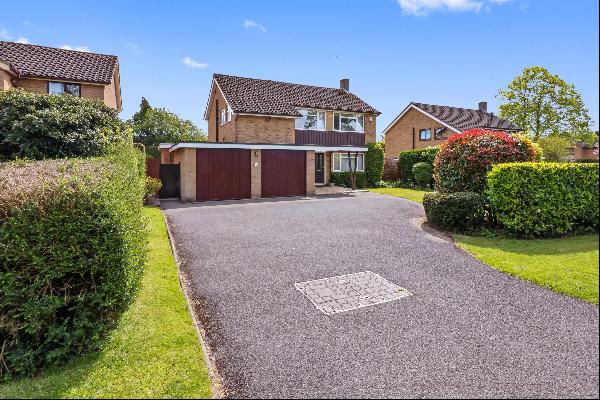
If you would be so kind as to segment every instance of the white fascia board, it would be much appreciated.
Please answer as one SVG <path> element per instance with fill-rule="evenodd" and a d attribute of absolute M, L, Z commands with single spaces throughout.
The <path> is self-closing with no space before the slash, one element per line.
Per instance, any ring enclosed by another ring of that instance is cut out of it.
<path fill-rule="evenodd" d="M 294 119 L 302 117 L 300 116 L 278 115 L 274 114 L 265 114 L 247 113 L 240 112 L 235 114 L 242 116 L 250 116 L 265 117 L 284 118 L 290 118 Z"/>
<path fill-rule="evenodd" d="M 160 143 L 158 147 L 160 148 L 158 149 L 167 149 L 173 146 L 173 143 Z"/>
<path fill-rule="evenodd" d="M 229 109 L 233 110 L 224 94 L 215 78 L 213 78 L 211 85 L 209 97 L 207 103 L 205 110 L 204 117 L 205 120 L 208 120 L 209 115 L 208 114 L 211 103 L 212 105 L 213 92 L 213 88 L 216 84 L 216 86 L 218 90 L 221 94 L 226 103 L 229 108 Z"/>
<path fill-rule="evenodd" d="M 396 124 L 399 119 L 404 115 L 412 108 L 424 114 L 430 118 L 443 125 L 444 126 L 457 133 L 462 133 L 461 131 L 442 121 L 430 114 L 416 106 L 411 104 L 405 108 L 400 115 L 393 120 L 382 132 L 385 136 L 390 128 Z"/>
<path fill-rule="evenodd" d="M 179 143 L 169 148 L 170 153 L 181 148 L 195 148 L 218 149 L 238 149 L 261 150 L 280 150 L 303 151 L 328 152 L 365 152 L 369 149 L 366 147 L 347 147 L 342 146 L 334 147 L 299 145 L 271 144 L 230 143 L 202 142 L 195 143 Z"/>

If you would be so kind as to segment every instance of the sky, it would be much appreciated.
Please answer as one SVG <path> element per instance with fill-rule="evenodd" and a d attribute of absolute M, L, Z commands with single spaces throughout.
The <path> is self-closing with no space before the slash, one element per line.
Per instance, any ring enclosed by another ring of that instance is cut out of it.
<path fill-rule="evenodd" d="M 0 14 L 0 39 L 117 55 L 119 59 L 123 101 L 122 119 L 127 119 L 137 110 L 142 96 L 146 97 L 152 106 L 166 108 L 206 129 L 203 117 L 213 73 L 218 73 L 338 88 L 340 78 L 350 78 L 350 90 L 382 113 L 377 122 L 379 133 L 412 101 L 470 108 L 476 108 L 479 101 L 488 101 L 490 112 L 498 112 L 497 92 L 528 66 L 542 66 L 575 86 L 581 94 L 597 129 L 599 118 L 599 77 L 598 2 L 594 0 L 398 0 L 206 1 L 92 1 L 66 0 L 40 1 L 29 0 L 27 8 L 14 1 L 3 1 Z"/>

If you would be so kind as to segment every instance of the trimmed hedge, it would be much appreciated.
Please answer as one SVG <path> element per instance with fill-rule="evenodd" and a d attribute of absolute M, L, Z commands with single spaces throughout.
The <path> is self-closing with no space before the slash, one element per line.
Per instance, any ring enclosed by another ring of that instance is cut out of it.
<path fill-rule="evenodd" d="M 597 230 L 599 225 L 599 164 L 555 163 L 508 163 L 494 166 L 488 175 L 486 192 L 499 222 L 509 231 L 520 236 L 550 236 L 568 233 L 580 227 L 591 227 Z"/>
<path fill-rule="evenodd" d="M 335 184 L 336 186 L 340 186 L 350 188 L 351 186 L 351 179 L 350 172 L 332 172 L 330 176 L 330 182 Z M 364 172 L 356 172 L 356 184 L 357 188 L 366 188 L 367 184 L 366 173 Z"/>
<path fill-rule="evenodd" d="M 118 117 L 117 111 L 107 106 L 102 101 L 86 99 L 70 95 L 49 95 L 26 92 L 21 89 L 12 89 L 0 92 L 0 161 L 11 160 L 18 158 L 38 159 L 87 156 L 100 156 L 112 145 L 120 142 L 130 142 L 132 135 Z"/>
<path fill-rule="evenodd" d="M 384 144 L 380 142 L 375 143 L 370 143 L 367 145 L 368 149 L 364 157 L 366 179 L 368 187 L 375 187 L 382 178 L 384 167 Z"/>
<path fill-rule="evenodd" d="M 423 162 L 433 164 L 437 154 L 440 150 L 440 146 L 432 146 L 422 149 L 418 149 L 401 152 L 399 155 L 398 164 L 398 172 L 400 176 L 400 180 L 403 182 L 411 182 L 415 183 L 413 172 L 413 167 L 416 163 Z"/>
<path fill-rule="evenodd" d="M 433 179 L 433 165 L 429 163 L 423 162 L 418 162 L 413 167 L 413 172 L 414 178 L 416 182 L 419 187 L 428 187 L 432 183 Z"/>
<path fill-rule="evenodd" d="M 102 158 L 0 163 L 0 346 L 3 350 L 0 366 L 0 381 L 24 375 L 31 375 L 46 367 L 59 365 L 79 355 L 98 349 L 109 330 L 133 299 L 139 285 L 145 259 L 146 234 L 142 211 L 145 167 L 142 155 L 131 146 Z"/>
<path fill-rule="evenodd" d="M 483 195 L 472 192 L 460 192 L 445 194 L 443 193 L 433 192 L 424 194 L 423 204 L 428 222 L 435 227 L 445 230 L 462 233 L 467 233 L 476 231 L 487 225 L 487 199 Z"/>

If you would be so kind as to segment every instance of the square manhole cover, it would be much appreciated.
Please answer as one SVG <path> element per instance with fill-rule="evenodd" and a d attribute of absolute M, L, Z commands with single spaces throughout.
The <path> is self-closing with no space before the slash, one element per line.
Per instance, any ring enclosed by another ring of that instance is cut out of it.
<path fill-rule="evenodd" d="M 407 290 L 390 282 L 377 274 L 370 271 L 365 271 L 356 273 L 293 284 L 301 292 L 320 310 L 326 315 L 330 315 L 400 299 L 411 295 Z"/>

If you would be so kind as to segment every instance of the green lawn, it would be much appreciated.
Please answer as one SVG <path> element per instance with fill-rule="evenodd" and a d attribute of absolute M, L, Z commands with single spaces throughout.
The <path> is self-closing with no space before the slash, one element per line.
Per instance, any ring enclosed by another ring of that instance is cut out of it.
<path fill-rule="evenodd" d="M 459 247 L 467 251 L 483 262 L 501 271 L 535 283 L 567 295 L 579 298 L 598 305 L 599 291 L 599 235 L 593 235 L 573 237 L 561 239 L 529 240 L 505 239 L 494 239 L 456 235 L 454 238 Z"/>
<path fill-rule="evenodd" d="M 49 371 L 34 379 L 23 379 L 0 386 L 0 398 L 174 398 L 211 397 L 210 382 L 196 333 L 189 315 L 185 299 L 180 289 L 176 267 L 163 218 L 158 208 L 146 208 L 145 212 L 149 220 L 150 244 L 149 262 L 144 276 L 142 288 L 136 300 L 125 314 L 103 349 L 98 353 L 86 356 L 66 366 Z"/>
<path fill-rule="evenodd" d="M 400 188 L 373 188 L 368 191 L 379 193 L 391 195 L 404 198 L 413 201 L 417 202 L 422 203 L 423 197 L 425 193 L 430 192 L 428 191 L 419 190 Z"/>

